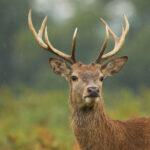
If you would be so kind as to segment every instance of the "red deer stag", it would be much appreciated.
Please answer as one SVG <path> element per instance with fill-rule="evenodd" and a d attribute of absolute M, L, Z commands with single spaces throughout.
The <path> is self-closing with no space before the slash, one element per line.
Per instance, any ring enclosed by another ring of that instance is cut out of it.
<path fill-rule="evenodd" d="M 96 61 L 88 65 L 85 65 L 80 62 L 76 62 L 75 55 L 75 47 L 77 30 L 76 28 L 73 35 L 72 50 L 71 55 L 67 55 L 53 47 L 48 38 L 47 27 L 45 28 L 45 26 L 47 18 L 46 16 L 44 20 L 38 33 L 36 32 L 32 23 L 31 14 L 31 9 L 29 12 L 28 19 L 29 27 L 35 38 L 41 47 L 48 51 L 53 53 L 71 63 L 71 67 L 62 60 L 57 58 L 50 58 L 49 61 L 51 67 L 56 74 L 65 77 L 69 81 L 70 87 L 70 98 L 69 103 L 71 107 L 72 113 L 71 118 L 73 131 L 81 150 L 150 150 L 150 118 L 138 118 L 130 120 L 125 121 L 115 120 L 110 118 L 106 112 L 104 106 L 102 95 L 102 87 L 103 79 L 108 76 L 111 76 L 118 73 L 127 61 L 128 57 L 124 56 L 112 59 L 106 63 L 102 64 L 103 61 L 115 55 L 119 51 L 123 44 L 126 36 L 129 30 L 129 24 L 126 16 L 124 14 L 124 20 L 127 27 L 122 26 L 122 33 L 121 37 L 117 37 L 112 31 L 105 21 L 101 19 L 102 22 L 105 26 L 106 31 L 106 35 L 104 43 L 102 47 L 99 55 Z M 106 54 L 103 54 L 109 39 L 109 33 L 115 41 L 114 49 Z M 44 29 L 45 29 L 45 43 L 42 39 L 42 36 Z"/>

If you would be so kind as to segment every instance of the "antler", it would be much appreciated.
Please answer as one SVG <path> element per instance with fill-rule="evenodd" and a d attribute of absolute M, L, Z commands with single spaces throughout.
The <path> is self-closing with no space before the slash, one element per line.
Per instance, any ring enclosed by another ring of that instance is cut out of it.
<path fill-rule="evenodd" d="M 103 45 L 100 51 L 100 53 L 96 61 L 96 63 L 100 63 L 101 58 L 105 50 L 108 43 L 109 37 L 108 26 L 106 24 L 106 31 L 105 40 Z"/>
<path fill-rule="evenodd" d="M 53 47 L 54 46 L 50 43 L 47 32 L 47 26 L 45 27 L 45 25 L 47 21 L 47 16 L 45 17 L 43 21 L 40 29 L 38 33 L 36 32 L 34 27 L 32 23 L 31 14 L 31 9 L 29 10 L 28 19 L 28 23 L 29 27 L 35 38 L 41 47 L 46 50 L 53 53 L 69 62 L 72 64 L 74 64 L 76 62 L 75 57 L 75 46 L 76 42 L 77 28 L 75 30 L 73 35 L 72 50 L 71 55 L 66 54 L 60 51 Z M 45 43 L 42 38 L 44 29 L 45 28 Z"/>
<path fill-rule="evenodd" d="M 126 26 L 125 30 L 123 24 L 122 27 L 122 35 L 119 37 L 116 36 L 115 33 L 112 32 L 112 31 L 105 21 L 101 18 L 100 19 L 105 26 L 106 28 L 106 36 L 104 44 L 96 61 L 98 63 L 100 63 L 105 60 L 108 59 L 108 58 L 113 56 L 117 53 L 118 53 L 123 44 L 124 44 L 125 38 L 129 30 L 129 23 L 127 18 L 125 14 L 123 15 Z M 109 37 L 108 34 L 110 33 L 115 42 L 115 44 L 114 49 L 109 52 L 108 53 L 103 55 L 105 49 L 108 42 Z"/>

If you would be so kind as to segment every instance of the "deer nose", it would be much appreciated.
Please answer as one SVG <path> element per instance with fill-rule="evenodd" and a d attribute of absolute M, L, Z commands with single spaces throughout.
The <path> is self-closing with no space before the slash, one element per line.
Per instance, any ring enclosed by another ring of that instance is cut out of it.
<path fill-rule="evenodd" d="M 88 87 L 87 89 L 89 96 L 94 97 L 100 96 L 99 95 L 99 88 L 95 87 Z"/>

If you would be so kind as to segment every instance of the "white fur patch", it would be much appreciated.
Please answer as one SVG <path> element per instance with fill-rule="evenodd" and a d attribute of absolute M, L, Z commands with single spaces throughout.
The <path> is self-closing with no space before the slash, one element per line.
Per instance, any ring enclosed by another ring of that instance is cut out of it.
<path fill-rule="evenodd" d="M 91 98 L 90 97 L 86 97 L 85 99 L 86 103 L 91 103 Z"/>
<path fill-rule="evenodd" d="M 94 100 L 97 102 L 101 99 L 98 97 Z"/>
<path fill-rule="evenodd" d="M 87 104 L 90 104 L 92 101 L 95 102 L 93 101 L 97 102 L 101 99 L 98 97 L 94 98 L 90 97 L 86 97 L 85 100 Z"/>

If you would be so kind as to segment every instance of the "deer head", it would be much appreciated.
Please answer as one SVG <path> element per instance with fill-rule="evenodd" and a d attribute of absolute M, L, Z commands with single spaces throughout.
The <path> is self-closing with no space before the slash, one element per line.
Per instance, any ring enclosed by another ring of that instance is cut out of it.
<path fill-rule="evenodd" d="M 52 58 L 49 59 L 50 66 L 51 66 L 53 70 L 56 74 L 64 77 L 69 81 L 70 85 L 70 104 L 75 108 L 80 108 L 78 109 L 87 108 L 92 108 L 98 104 L 101 98 L 102 94 L 102 87 L 103 79 L 108 76 L 111 76 L 118 73 L 120 71 L 127 61 L 128 57 L 126 56 L 115 58 L 103 64 L 101 63 L 105 60 L 115 55 L 119 51 L 123 44 L 125 40 L 125 38 L 129 30 L 129 24 L 126 16 L 124 14 L 124 20 L 126 25 L 125 30 L 123 25 L 122 27 L 122 34 L 119 38 L 115 35 L 107 24 L 103 19 L 100 19 L 105 26 L 106 31 L 105 40 L 100 52 L 100 53 L 96 61 L 88 65 L 85 65 L 80 62 L 76 62 L 75 55 L 75 47 L 77 31 L 77 27 L 75 30 L 73 35 L 72 50 L 71 55 L 67 55 L 53 47 L 48 38 L 47 29 L 45 26 L 47 20 L 46 16 L 44 20 L 38 33 L 36 32 L 32 23 L 31 14 L 31 9 L 29 12 L 28 19 L 29 27 L 35 38 L 41 47 L 46 50 L 55 54 L 60 57 L 64 59 Z M 108 43 L 109 35 L 110 34 L 111 35 L 115 42 L 115 44 L 114 49 L 109 52 L 108 53 L 103 55 L 105 49 Z M 45 28 L 45 42 L 42 40 L 42 36 Z M 72 65 L 68 65 L 64 60 L 65 60 L 67 61 Z"/>

